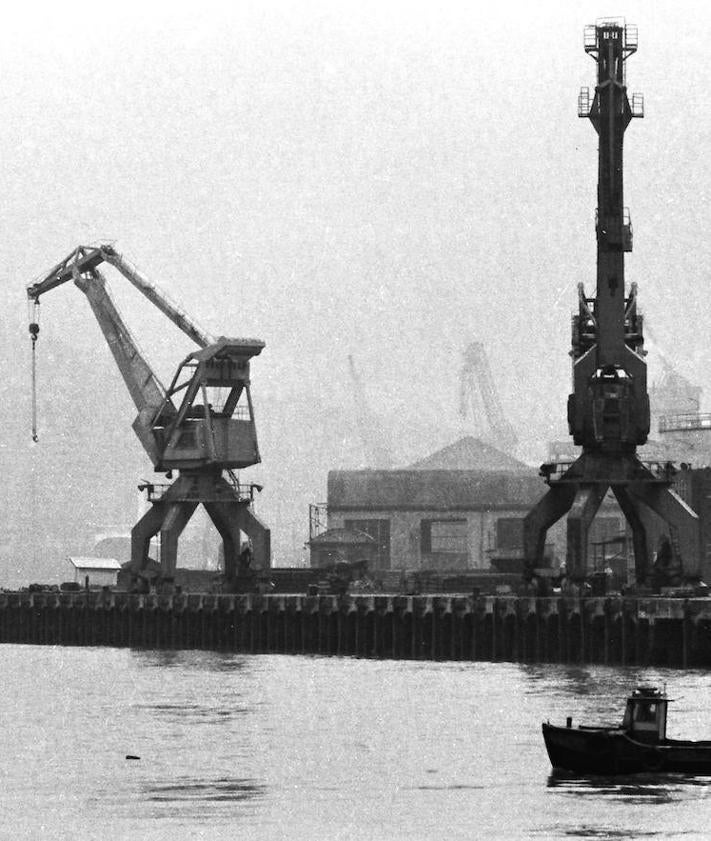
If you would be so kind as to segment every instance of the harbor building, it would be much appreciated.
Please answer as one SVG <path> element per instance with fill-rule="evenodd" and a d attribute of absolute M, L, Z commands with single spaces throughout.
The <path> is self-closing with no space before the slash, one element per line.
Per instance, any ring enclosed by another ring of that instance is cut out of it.
<path fill-rule="evenodd" d="M 492 570 L 500 572 L 520 572 L 523 558 L 523 517 L 545 492 L 546 486 L 534 469 L 479 440 L 467 436 L 407 468 L 392 470 L 334 470 L 328 474 L 328 495 L 325 513 L 326 530 L 315 529 L 312 517 L 312 566 L 325 566 L 320 550 L 326 543 L 332 550 L 338 537 L 345 548 L 340 556 L 333 552 L 329 559 L 354 561 L 353 551 L 360 541 L 359 549 L 367 550 L 372 566 L 382 570 Z M 590 532 L 592 557 L 596 546 L 605 546 L 625 533 L 622 514 L 614 503 L 606 501 Z M 555 569 L 565 560 L 566 534 L 564 521 L 551 530 L 546 548 L 546 561 Z M 362 535 L 370 536 L 375 546 L 368 545 Z"/>

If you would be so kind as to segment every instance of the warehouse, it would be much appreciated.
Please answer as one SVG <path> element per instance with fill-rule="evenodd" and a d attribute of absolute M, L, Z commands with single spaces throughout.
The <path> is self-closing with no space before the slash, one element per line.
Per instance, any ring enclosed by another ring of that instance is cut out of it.
<path fill-rule="evenodd" d="M 546 485 L 534 469 L 476 439 L 466 437 L 406 469 L 392 470 L 333 470 L 328 475 L 327 521 L 329 530 L 341 529 L 371 535 L 376 545 L 374 564 L 381 569 L 420 570 L 495 570 L 514 573 L 522 568 L 523 546 L 523 518 L 546 490 Z M 591 530 L 590 542 L 594 545 L 624 533 L 624 522 L 616 504 L 606 501 Z M 565 559 L 566 539 L 565 520 L 550 531 L 546 551 L 547 558 L 555 568 Z"/>

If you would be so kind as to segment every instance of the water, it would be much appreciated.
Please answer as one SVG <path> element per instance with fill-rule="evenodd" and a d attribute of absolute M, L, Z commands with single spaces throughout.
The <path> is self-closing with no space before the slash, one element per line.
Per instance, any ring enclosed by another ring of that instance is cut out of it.
<path fill-rule="evenodd" d="M 677 776 L 579 779 L 552 776 L 540 734 L 541 720 L 618 721 L 628 688 L 638 682 L 668 683 L 671 696 L 678 698 L 670 713 L 670 736 L 711 737 L 710 676 L 702 672 L 476 663 L 426 663 L 274 656 L 241 656 L 204 652 L 161 652 L 0 645 L 0 715 L 4 730 L 1 754 L 0 839 L 256 839 L 401 839 L 704 838 L 711 820 L 710 779 Z"/>

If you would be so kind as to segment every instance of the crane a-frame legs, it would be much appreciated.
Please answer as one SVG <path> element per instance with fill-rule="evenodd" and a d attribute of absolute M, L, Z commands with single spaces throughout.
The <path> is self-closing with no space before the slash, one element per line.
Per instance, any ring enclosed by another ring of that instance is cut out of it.
<path fill-rule="evenodd" d="M 654 474 L 633 455 L 622 455 L 614 459 L 593 453 L 583 453 L 559 479 L 549 478 L 549 490 L 524 519 L 524 551 L 526 576 L 532 576 L 536 568 L 543 566 L 546 534 L 549 528 L 567 513 L 567 547 L 566 564 L 570 578 L 581 580 L 587 573 L 587 553 L 589 528 L 608 490 L 612 490 L 631 529 L 633 540 L 636 580 L 643 583 L 649 574 L 649 544 L 645 522 L 647 509 L 658 515 L 667 525 L 672 542 L 681 559 L 694 559 L 698 551 L 698 516 L 671 487 L 670 473 Z"/>
<path fill-rule="evenodd" d="M 160 498 L 152 498 L 150 508 L 132 529 L 131 566 L 134 573 L 139 573 L 147 567 L 150 540 L 160 532 L 160 563 L 163 577 L 171 578 L 175 575 L 179 537 L 199 504 L 203 505 L 222 539 L 224 551 L 224 572 L 226 579 L 231 580 L 246 573 L 249 567 L 263 569 L 270 567 L 270 532 L 249 507 L 249 500 L 242 497 L 220 474 L 181 474 Z M 246 534 L 253 546 L 248 563 L 241 551 L 242 534 Z"/>

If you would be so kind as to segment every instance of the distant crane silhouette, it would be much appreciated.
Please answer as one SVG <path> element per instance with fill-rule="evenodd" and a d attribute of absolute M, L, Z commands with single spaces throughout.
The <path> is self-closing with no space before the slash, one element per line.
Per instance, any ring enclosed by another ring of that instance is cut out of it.
<path fill-rule="evenodd" d="M 386 436 L 381 423 L 371 411 L 367 399 L 364 386 L 356 369 L 353 355 L 348 355 L 348 361 L 353 391 L 357 426 L 366 459 L 369 467 L 376 469 L 391 469 L 394 465 L 394 460 L 391 452 L 386 442 Z"/>
<path fill-rule="evenodd" d="M 518 445 L 518 438 L 513 427 L 504 414 L 484 346 L 481 342 L 473 342 L 464 350 L 464 360 L 460 373 L 460 397 L 459 414 L 464 421 L 470 413 L 475 417 L 481 417 L 481 406 L 489 428 L 491 441 L 497 447 L 507 452 L 515 450 Z"/>

